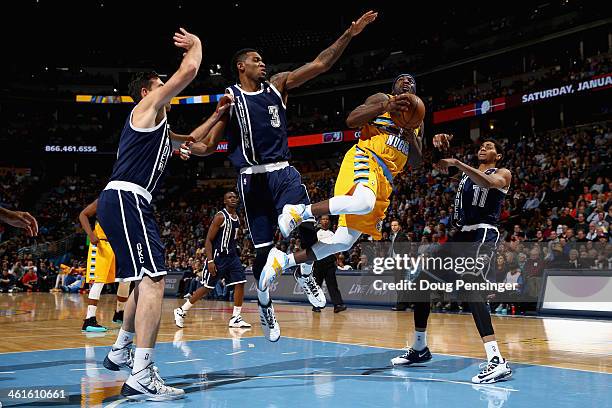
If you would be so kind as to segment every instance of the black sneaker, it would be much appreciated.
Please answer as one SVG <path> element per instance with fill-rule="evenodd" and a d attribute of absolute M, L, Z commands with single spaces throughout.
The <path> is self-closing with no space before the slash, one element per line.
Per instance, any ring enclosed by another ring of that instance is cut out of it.
<path fill-rule="evenodd" d="M 112 321 L 114 323 L 118 324 L 122 324 L 123 322 L 124 311 L 115 311 Z"/>
<path fill-rule="evenodd" d="M 339 313 L 343 311 L 347 310 L 347 306 L 343 304 L 339 305 L 335 305 L 334 308 L 334 313 Z"/>
<path fill-rule="evenodd" d="M 321 308 L 319 307 L 313 306 L 312 308 L 312 312 L 316 312 L 319 313 L 321 312 Z"/>
<path fill-rule="evenodd" d="M 85 319 L 82 327 L 82 331 L 85 332 L 106 332 L 107 328 L 104 327 L 98 324 L 98 323 L 95 316 L 94 316 L 87 319 Z"/>
<path fill-rule="evenodd" d="M 409 348 L 404 354 L 394 358 L 391 361 L 392 365 L 409 365 L 419 363 L 423 363 L 428 361 L 432 359 L 432 356 L 428 347 L 423 348 L 425 349 L 419 351 Z"/>

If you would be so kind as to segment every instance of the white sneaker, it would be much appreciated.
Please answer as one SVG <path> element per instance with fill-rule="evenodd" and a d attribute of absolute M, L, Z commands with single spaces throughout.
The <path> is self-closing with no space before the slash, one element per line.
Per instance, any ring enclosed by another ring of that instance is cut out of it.
<path fill-rule="evenodd" d="M 259 291 L 265 291 L 277 277 L 281 275 L 286 266 L 288 262 L 288 255 L 281 251 L 275 248 L 272 248 L 268 255 L 266 263 L 262 271 L 259 281 Z"/>
<path fill-rule="evenodd" d="M 183 308 L 176 308 L 175 310 L 174 308 L 174 313 L 175 323 L 177 327 L 182 328 L 184 327 L 184 320 L 186 316 L 186 313 L 181 309 Z"/>
<path fill-rule="evenodd" d="M 303 204 L 294 205 L 286 204 L 283 208 L 282 214 L 278 216 L 278 225 L 281 232 L 284 237 L 288 238 L 292 231 L 300 225 L 304 221 L 303 214 L 305 210 L 306 206 Z"/>
<path fill-rule="evenodd" d="M 152 363 L 148 367 L 135 374 L 131 374 L 121 389 L 121 395 L 131 400 L 139 400 L 162 401 L 172 400 L 182 398 L 186 395 L 183 389 L 167 386 L 161 378 L 157 369 Z"/>
<path fill-rule="evenodd" d="M 132 342 L 123 347 L 117 350 L 115 347 L 111 347 L 111 349 L 105 358 L 103 362 L 103 366 L 108 369 L 112 371 L 118 371 L 122 368 L 127 368 L 132 369 L 134 362 L 134 351 L 132 347 Z"/>
<path fill-rule="evenodd" d="M 307 296 L 309 301 L 312 306 L 319 308 L 324 308 L 326 305 L 326 298 L 324 293 L 320 286 L 316 282 L 315 278 L 311 274 L 304 276 L 301 272 L 299 267 L 294 274 L 295 279 L 302 289 Z"/>
<path fill-rule="evenodd" d="M 232 328 L 251 328 L 251 324 L 250 324 L 246 322 L 242 319 L 241 315 L 237 315 L 239 316 L 232 316 L 232 317 L 229 322 L 229 327 Z"/>
<path fill-rule="evenodd" d="M 481 368 L 480 373 L 472 378 L 472 382 L 476 384 L 486 384 L 501 381 L 511 377 L 512 371 L 508 363 L 505 359 L 500 360 L 496 355 L 490 361 L 480 364 L 479 368 Z"/>
<path fill-rule="evenodd" d="M 274 309 L 272 305 L 272 301 L 270 299 L 269 305 L 265 306 L 258 302 L 259 309 L 260 313 L 260 320 L 264 334 L 264 335 L 269 341 L 274 342 L 278 341 L 280 337 L 280 327 L 276 319 Z"/>

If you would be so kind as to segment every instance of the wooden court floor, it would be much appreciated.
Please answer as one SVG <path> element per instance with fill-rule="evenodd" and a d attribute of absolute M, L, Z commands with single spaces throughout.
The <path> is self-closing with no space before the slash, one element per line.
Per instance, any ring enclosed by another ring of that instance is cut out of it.
<path fill-rule="evenodd" d="M 18 294 L 0 294 L 0 353 L 23 351 L 74 348 L 89 346 L 109 346 L 114 342 L 118 327 L 110 321 L 114 311 L 115 299 L 114 295 L 103 295 L 98 306 L 98 322 L 110 328 L 107 333 L 82 333 L 81 328 L 86 309 L 86 295 L 69 295 L 61 293 L 22 293 Z M 507 359 L 512 362 L 612 373 L 612 321 L 559 318 L 530 318 L 506 316 L 495 316 L 493 322 L 502 352 Z M 283 336 L 401 349 L 412 341 L 413 321 L 411 312 L 394 312 L 390 310 L 351 307 L 345 312 L 334 314 L 331 307 L 314 314 L 306 304 L 288 304 L 276 302 L 275 307 Z M 173 309 L 183 304 L 183 299 L 165 298 L 160 333 L 157 341 L 164 342 L 262 336 L 257 305 L 247 301 L 243 307 L 243 318 L 254 326 L 251 330 L 228 329 L 227 324 L 232 312 L 232 304 L 213 301 L 200 301 L 190 311 L 182 331 L 174 325 Z M 433 354 L 437 353 L 469 357 L 484 358 L 484 350 L 470 314 L 446 314 L 432 313 L 429 323 L 428 342 Z"/>

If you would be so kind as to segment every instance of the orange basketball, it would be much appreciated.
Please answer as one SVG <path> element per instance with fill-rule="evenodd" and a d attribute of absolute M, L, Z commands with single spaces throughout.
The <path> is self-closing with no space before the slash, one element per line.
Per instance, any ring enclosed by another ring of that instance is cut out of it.
<path fill-rule="evenodd" d="M 391 112 L 391 118 L 395 124 L 403 128 L 410 129 L 418 128 L 423 120 L 424 119 L 426 110 L 423 101 L 417 96 L 413 94 L 409 94 L 409 101 L 410 105 L 408 111 Z"/>

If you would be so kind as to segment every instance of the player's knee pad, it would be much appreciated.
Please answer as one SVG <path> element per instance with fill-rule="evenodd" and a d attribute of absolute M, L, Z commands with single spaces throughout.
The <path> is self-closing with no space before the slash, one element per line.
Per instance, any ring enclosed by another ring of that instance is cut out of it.
<path fill-rule="evenodd" d="M 91 286 L 89 293 L 88 298 L 92 300 L 99 300 L 101 295 L 102 290 L 104 286 L 104 283 L 93 283 Z"/>
<path fill-rule="evenodd" d="M 376 203 L 376 196 L 372 190 L 360 183 L 354 190 L 353 197 L 356 201 L 357 208 L 354 214 L 368 214 L 373 211 Z"/>
<path fill-rule="evenodd" d="M 315 222 L 304 222 L 298 226 L 298 231 L 303 250 L 309 248 L 317 242 L 317 238 L 315 226 Z"/>
<path fill-rule="evenodd" d="M 264 247 L 256 248 L 256 255 L 255 260 L 253 266 L 253 274 L 256 281 L 258 282 L 262 271 L 265 265 L 269 253 L 274 246 L 273 245 L 269 245 Z"/>

